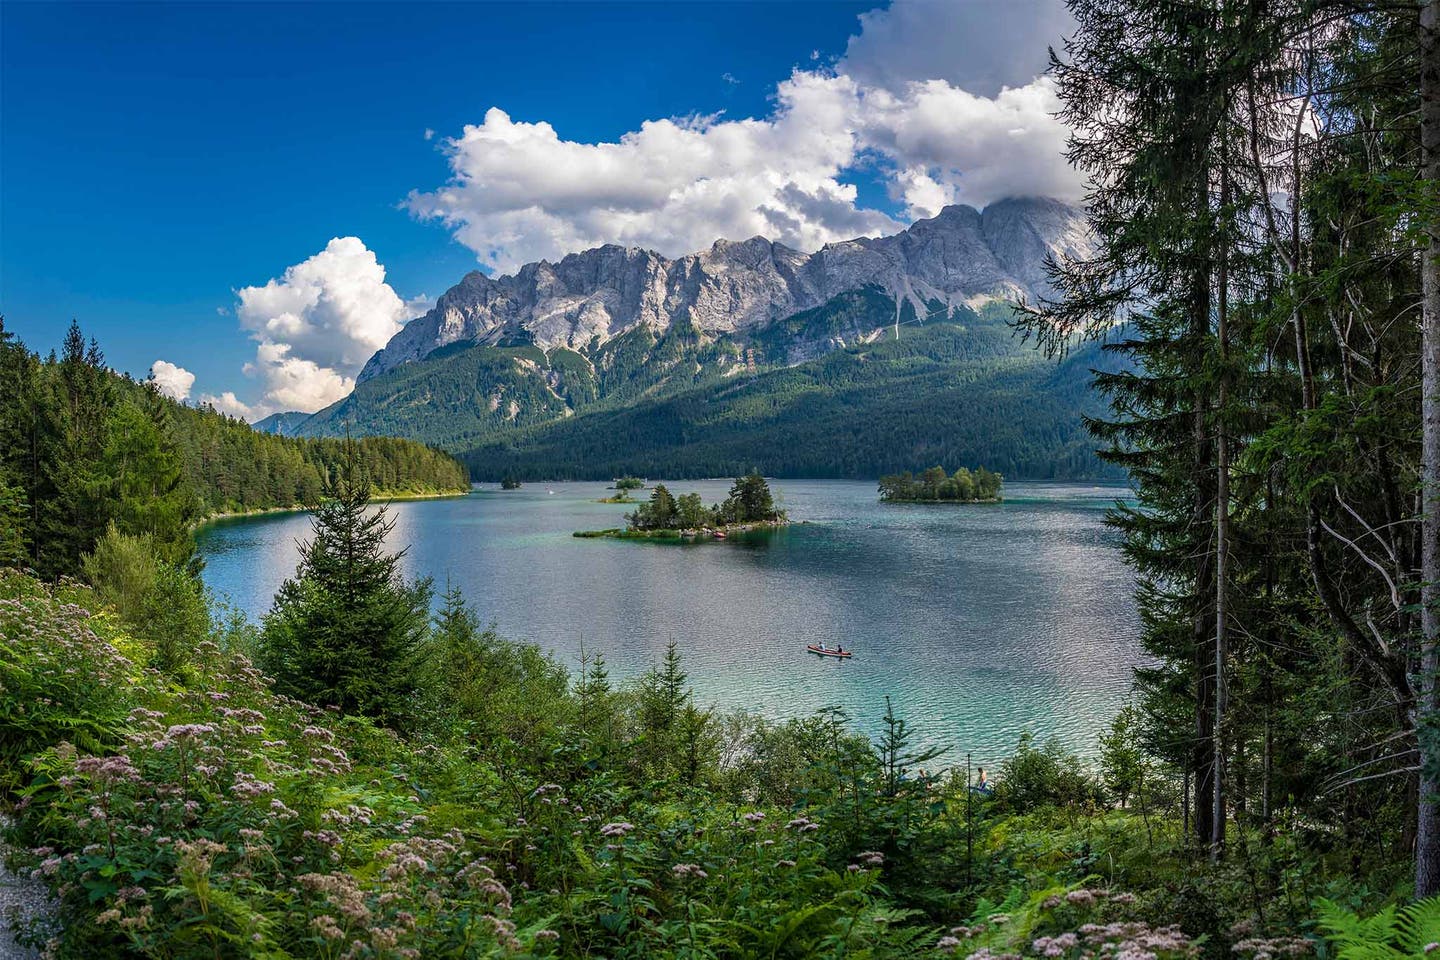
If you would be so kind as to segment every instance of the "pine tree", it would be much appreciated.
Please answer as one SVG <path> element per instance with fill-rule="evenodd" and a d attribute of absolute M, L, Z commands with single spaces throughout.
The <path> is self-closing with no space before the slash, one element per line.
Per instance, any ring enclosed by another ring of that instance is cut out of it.
<path fill-rule="evenodd" d="M 581 731 L 593 737 L 602 732 L 607 740 L 610 733 L 609 724 L 613 717 L 612 702 L 613 688 L 610 682 L 608 670 L 602 653 L 587 654 L 582 650 L 580 675 L 575 692 L 579 707 L 578 719 Z M 594 729 L 602 723 L 607 727 L 603 732 Z"/>
<path fill-rule="evenodd" d="M 0 479 L 0 568 L 21 568 L 27 566 L 29 561 L 28 510 L 23 490 Z"/>
<path fill-rule="evenodd" d="M 1419 73 L 1421 177 L 1429 207 L 1424 213 L 1427 242 L 1421 259 L 1422 303 L 1422 490 L 1421 625 L 1422 633 L 1418 724 L 1440 724 L 1440 215 L 1433 210 L 1440 184 L 1440 0 L 1426 0 L 1419 15 Z M 1440 892 L 1440 764 L 1433 759 L 1424 765 L 1421 781 L 1417 847 L 1416 896 L 1425 898 Z"/>
<path fill-rule="evenodd" d="M 126 399 L 119 403 L 107 420 L 101 469 L 110 487 L 108 495 L 114 502 L 112 518 L 122 533 L 150 535 L 159 550 L 172 562 L 188 561 L 194 549 L 189 529 L 198 514 L 198 501 L 187 482 L 177 446 L 164 428 L 170 416 L 163 402 L 146 389 L 144 406 Z"/>
<path fill-rule="evenodd" d="M 727 522 L 740 523 L 774 520 L 778 515 L 768 484 L 758 470 L 753 470 L 748 474 L 735 480 L 728 498 L 721 508 Z"/>
<path fill-rule="evenodd" d="M 283 584 L 264 623 L 263 666 L 274 676 L 278 689 L 299 699 L 370 716 L 396 726 L 406 718 L 410 698 L 416 686 L 416 649 L 426 632 L 431 586 L 427 579 L 406 583 L 399 572 L 403 553 L 387 554 L 384 543 L 393 523 L 384 508 L 371 509 L 369 479 L 362 473 L 353 442 L 327 488 L 328 499 L 317 508 L 312 519 L 312 539 L 302 545 L 297 574 Z"/>

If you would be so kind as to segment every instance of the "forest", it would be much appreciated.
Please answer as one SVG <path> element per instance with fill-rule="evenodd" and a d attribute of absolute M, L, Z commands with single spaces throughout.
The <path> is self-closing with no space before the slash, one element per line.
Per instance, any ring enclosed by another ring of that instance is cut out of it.
<path fill-rule="evenodd" d="M 774 723 L 697 704 L 676 643 L 635 683 L 612 682 L 598 650 L 573 667 L 488 632 L 465 598 L 451 591 L 432 614 L 432 584 L 404 578 L 354 444 L 341 448 L 295 572 L 260 625 L 225 616 L 183 590 L 159 536 L 168 500 L 137 496 L 107 472 L 99 407 L 84 399 L 105 378 L 78 336 L 56 363 L 20 362 L 48 387 L 0 393 L 68 404 L 61 449 L 91 452 L 28 475 L 75 493 L 61 516 L 6 458 L 7 563 L 35 570 L 0 575 L 0 788 L 14 813 L 12 866 L 56 897 L 56 915 L 26 932 L 58 957 L 955 957 L 1174 960 L 1182 958 L 1421 960 L 1440 948 L 1440 200 L 1440 4 L 1318 0 L 1070 0 L 1076 28 L 1051 65 L 1073 162 L 1088 178 L 1093 255 L 1052 263 L 1055 297 L 1023 305 L 1017 329 L 1071 377 L 1084 356 L 1108 405 L 1089 412 L 1090 441 L 1136 488 L 1109 516 L 1133 572 L 1148 663 L 1137 671 L 1134 703 L 1096 734 L 1092 760 L 1022 737 L 982 793 L 960 754 L 916 750 L 902 700 L 874 705 L 885 732 L 870 742 L 832 712 Z M 719 407 L 684 394 L 647 410 L 604 414 L 608 439 L 676 449 Z M 499 472 L 573 471 L 600 436 L 581 416 L 485 463 Z M 737 474 L 745 430 L 777 430 L 752 379 L 722 409 L 757 411 L 684 462 Z M 930 377 L 913 381 L 949 415 L 969 420 L 988 395 Z M 811 368 L 773 374 L 776 391 L 830 371 L 864 380 L 863 361 L 846 350 Z M 962 463 L 966 452 L 927 450 L 923 422 L 897 420 L 909 463 Z M 826 451 L 837 472 L 878 459 L 860 438 Z M 838 424 L 845 390 L 813 392 L 817 425 Z M 615 453 L 589 467 L 602 476 L 661 472 Z M 1018 458 L 1026 428 L 1049 428 L 1015 418 Z"/>
<path fill-rule="evenodd" d="M 1029 480 L 1120 477 L 1123 471 L 1096 459 L 1094 445 L 1077 413 L 1099 415 L 1105 407 L 1091 387 L 1092 368 L 1122 371 L 1127 361 L 1084 343 L 1057 365 L 1023 346 L 1007 322 L 1009 308 L 998 308 L 965 324 L 947 321 L 904 327 L 899 342 L 889 338 L 840 350 L 792 367 L 771 368 L 665 392 L 623 405 L 600 405 L 558 422 L 520 425 L 454 448 L 478 480 L 492 480 L 511 473 L 531 479 L 592 480 L 627 474 L 696 478 L 737 475 L 756 465 L 770 477 L 872 478 L 929 462 L 965 462 L 982 455 L 992 470 Z"/>
<path fill-rule="evenodd" d="M 108 531 L 151 538 L 171 563 L 193 561 L 192 531 L 194 524 L 212 515 L 315 504 L 321 498 L 324 484 L 346 454 L 347 441 L 284 438 L 259 432 L 212 409 L 187 406 L 164 397 L 152 385 L 115 374 L 106 365 L 101 347 L 73 322 L 59 352 L 42 359 L 9 333 L 0 319 L 0 563 L 31 567 L 44 578 L 78 575 L 83 559 Z M 406 496 L 466 492 L 469 486 L 465 469 L 448 455 L 411 441 L 364 437 L 353 444 L 379 496 Z"/>
<path fill-rule="evenodd" d="M 688 493 L 675 497 L 664 484 L 657 484 L 653 489 L 650 498 L 626 516 L 628 531 L 659 531 L 698 530 L 702 528 L 723 528 L 734 525 L 766 524 L 784 520 L 785 513 L 776 507 L 767 481 L 755 470 L 736 479 L 725 501 L 707 508 L 698 493 Z"/>
<path fill-rule="evenodd" d="M 1000 500 L 1003 477 L 982 466 L 973 471 L 965 467 L 958 468 L 952 476 L 939 465 L 926 469 L 918 477 L 909 471 L 880 477 L 878 486 L 881 500 L 892 502 L 941 501 L 959 502 L 996 501 Z"/>

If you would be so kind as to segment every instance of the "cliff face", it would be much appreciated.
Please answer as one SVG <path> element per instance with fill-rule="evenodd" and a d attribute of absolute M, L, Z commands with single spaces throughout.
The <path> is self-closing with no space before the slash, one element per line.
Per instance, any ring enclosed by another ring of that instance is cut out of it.
<path fill-rule="evenodd" d="M 823 304 L 844 292 L 873 286 L 923 312 L 930 301 L 975 305 L 988 299 L 1045 293 L 1045 256 L 1086 250 L 1083 211 L 1043 197 L 999 201 L 982 211 L 956 205 L 893 236 L 845 241 L 808 254 L 759 237 L 740 242 L 718 240 L 709 250 L 672 260 L 648 250 L 607 245 L 550 262 L 528 263 L 514 274 L 493 279 L 474 271 L 443 295 L 430 313 L 411 322 L 366 364 L 358 379 L 362 382 L 457 342 L 497 345 L 532 343 L 546 350 L 561 346 L 587 353 L 642 325 L 660 333 L 685 317 L 703 334 L 718 335 L 761 326 Z M 823 351 L 823 345 L 796 344 L 799 356 Z"/>

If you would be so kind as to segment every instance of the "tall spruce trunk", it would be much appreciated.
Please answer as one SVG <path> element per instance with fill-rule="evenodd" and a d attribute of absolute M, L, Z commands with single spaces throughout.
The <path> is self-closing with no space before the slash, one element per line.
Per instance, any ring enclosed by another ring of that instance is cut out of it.
<path fill-rule="evenodd" d="M 1226 804 L 1224 732 L 1228 695 L 1225 666 L 1227 655 L 1227 578 L 1230 528 L 1229 491 L 1230 449 L 1225 419 L 1229 399 L 1228 352 L 1228 236 L 1226 231 L 1220 236 L 1220 256 L 1217 273 L 1217 304 L 1216 345 L 1219 356 L 1219 384 L 1215 432 L 1217 441 L 1215 519 L 1214 695 L 1213 738 L 1212 816 L 1210 858 L 1217 863 L 1222 855 L 1225 838 Z M 1222 159 L 1220 202 L 1220 224 L 1224 225 L 1228 216 L 1229 190 L 1228 167 Z"/>
<path fill-rule="evenodd" d="M 1192 632 L 1194 651 L 1193 673 L 1195 685 L 1195 734 L 1191 760 L 1194 790 L 1193 824 L 1197 843 L 1208 848 L 1213 842 L 1216 759 L 1214 733 L 1215 684 L 1214 659 L 1215 621 L 1213 556 L 1209 550 L 1197 550 L 1194 586 L 1195 593 Z M 1192 517 L 1196 530 L 1204 529 L 1215 520 L 1212 479 L 1216 476 L 1209 426 L 1209 392 L 1200 386 L 1192 395 L 1191 438 L 1195 484 Z M 1202 349 L 1209 332 L 1211 300 L 1211 275 L 1207 265 L 1197 271 L 1191 305 L 1190 330 L 1197 351 Z"/>
<path fill-rule="evenodd" d="M 1440 479 L 1440 225 L 1437 221 L 1434 190 L 1440 179 L 1440 24 L 1440 0 L 1427 0 L 1419 15 L 1422 185 L 1429 188 L 1425 195 L 1428 239 L 1422 262 L 1422 411 L 1423 416 L 1421 594 L 1421 678 L 1415 721 L 1417 729 L 1440 716 L 1440 607 Z M 1440 894 L 1440 809 L 1435 802 L 1440 791 L 1433 764 L 1426 762 L 1419 781 L 1416 854 L 1416 897 Z"/>

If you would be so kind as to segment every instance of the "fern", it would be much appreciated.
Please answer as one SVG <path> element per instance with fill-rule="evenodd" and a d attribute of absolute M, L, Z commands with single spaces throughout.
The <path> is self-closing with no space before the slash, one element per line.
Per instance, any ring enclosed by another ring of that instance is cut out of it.
<path fill-rule="evenodd" d="M 1440 942 L 1440 896 L 1401 907 L 1391 904 L 1369 917 L 1361 917 L 1354 911 L 1328 900 L 1318 900 L 1318 927 L 1333 947 L 1338 960 L 1417 960 L 1428 956 L 1426 947 Z"/>
<path fill-rule="evenodd" d="M 1401 948 L 1411 955 L 1424 955 L 1426 946 L 1440 942 L 1440 896 L 1420 901 L 1404 908 L 1401 912 L 1398 926 L 1399 930 Z"/>

